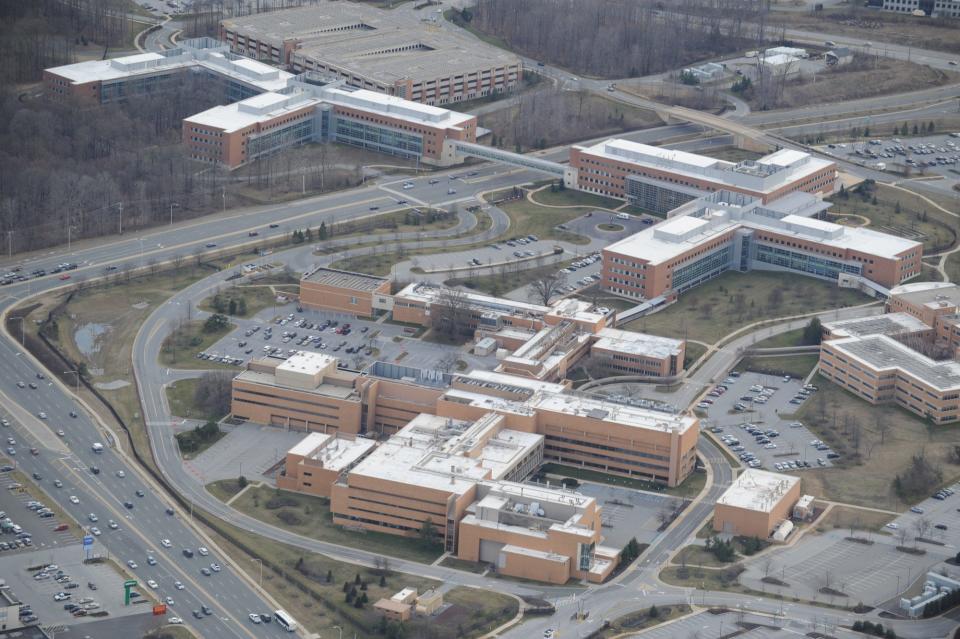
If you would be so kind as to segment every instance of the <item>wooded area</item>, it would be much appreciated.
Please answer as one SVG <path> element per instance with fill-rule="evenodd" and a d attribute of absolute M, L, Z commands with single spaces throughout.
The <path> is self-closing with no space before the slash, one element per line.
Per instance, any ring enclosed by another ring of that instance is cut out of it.
<path fill-rule="evenodd" d="M 127 6 L 120 0 L 0 0 L 0 86 L 39 80 L 43 69 L 73 62 L 77 47 L 95 43 L 106 47 L 120 45 L 127 39 L 127 23 L 121 8 Z"/>
<path fill-rule="evenodd" d="M 763 0 L 676 0 L 666 3 L 649 0 L 477 0 L 476 6 L 462 14 L 475 28 L 504 40 L 522 54 L 587 75 L 616 78 L 646 75 L 677 68 L 702 59 L 754 46 L 763 39 L 767 3 Z"/>

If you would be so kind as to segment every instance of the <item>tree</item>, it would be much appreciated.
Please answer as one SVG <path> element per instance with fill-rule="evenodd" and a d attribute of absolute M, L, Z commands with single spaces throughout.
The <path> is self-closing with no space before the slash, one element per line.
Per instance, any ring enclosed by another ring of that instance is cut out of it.
<path fill-rule="evenodd" d="M 561 293 L 567 282 L 566 272 L 551 270 L 530 282 L 527 289 L 529 297 L 536 299 L 537 302 L 547 306 L 557 294 Z"/>
<path fill-rule="evenodd" d="M 240 475 L 238 478 L 237 483 L 239 488 L 243 489 L 244 488 L 248 485 L 248 481 L 244 475 Z"/>
<path fill-rule="evenodd" d="M 194 394 L 194 403 L 199 407 L 204 410 L 205 414 L 218 419 L 228 414 L 230 410 L 232 391 L 232 382 L 233 376 L 230 372 L 205 372 L 198 381 Z"/>
<path fill-rule="evenodd" d="M 205 320 L 202 330 L 206 333 L 214 333 L 224 331 L 229 325 L 228 319 L 225 315 L 218 313 L 214 313 Z"/>
<path fill-rule="evenodd" d="M 433 545 L 437 543 L 436 536 L 437 535 L 435 527 L 431 519 L 427 518 L 422 524 L 418 532 L 419 539 L 426 545 Z"/>
<path fill-rule="evenodd" d="M 435 302 L 431 306 L 432 327 L 447 336 L 450 340 L 454 340 L 468 333 L 470 328 L 470 312 L 469 303 L 464 292 L 457 289 L 444 288 L 436 298 Z"/>
<path fill-rule="evenodd" d="M 817 345 L 821 343 L 822 337 L 822 326 L 819 318 L 814 317 L 803 330 L 802 341 L 804 345 Z"/>
<path fill-rule="evenodd" d="M 385 575 L 381 575 L 379 581 L 379 586 L 382 588 L 386 587 L 386 579 Z"/>
<path fill-rule="evenodd" d="M 651 619 L 657 619 L 660 615 L 659 611 L 655 605 L 651 605 L 650 609 L 648 611 L 647 616 Z"/>
<path fill-rule="evenodd" d="M 692 71 L 688 70 L 684 70 L 680 72 L 679 78 L 682 83 L 686 85 L 700 85 L 700 79 Z"/>
<path fill-rule="evenodd" d="M 326 577 L 326 583 L 332 583 L 333 579 L 333 574 L 331 569 L 328 569 L 328 571 Z"/>
<path fill-rule="evenodd" d="M 636 559 L 640 553 L 640 548 L 636 538 L 631 538 L 629 542 L 625 546 L 621 554 L 621 560 L 624 564 L 628 564 Z"/>

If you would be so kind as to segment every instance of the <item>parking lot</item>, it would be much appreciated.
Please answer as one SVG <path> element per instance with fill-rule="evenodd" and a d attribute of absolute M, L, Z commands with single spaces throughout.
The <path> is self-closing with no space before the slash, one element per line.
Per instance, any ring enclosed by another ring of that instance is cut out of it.
<path fill-rule="evenodd" d="M 773 556 L 768 567 L 766 558 L 746 563 L 747 570 L 741 575 L 741 583 L 758 590 L 763 589 L 762 579 L 766 573 L 790 585 L 783 587 L 786 594 L 804 599 L 829 600 L 830 596 L 820 591 L 823 587 L 845 593 L 846 597 L 834 595 L 835 603 L 864 603 L 872 606 L 888 601 L 907 589 L 910 584 L 947 557 L 955 554 L 956 550 L 924 543 L 925 555 L 918 555 L 897 551 L 896 546 L 901 542 L 893 535 L 875 534 L 870 537 L 871 544 L 860 543 L 846 539 L 850 531 L 834 530 L 823 534 L 806 536 L 793 546 L 785 548 Z"/>
<path fill-rule="evenodd" d="M 930 497 L 913 506 L 911 510 L 904 513 L 892 522 L 898 529 L 905 529 L 909 531 L 911 537 L 919 533 L 919 527 L 923 526 L 924 532 L 922 536 L 939 541 L 947 541 L 952 537 L 953 541 L 957 539 L 957 532 L 960 528 L 960 482 L 949 486 L 954 495 L 944 495 L 942 499 Z"/>
<path fill-rule="evenodd" d="M 817 392 L 813 386 L 804 389 L 803 381 L 749 372 L 733 374 L 716 387 L 697 407 L 708 416 L 703 420 L 705 426 L 725 443 L 729 451 L 752 467 L 781 472 L 829 467 L 834 453 L 800 422 L 783 416 L 792 415 Z"/>
<path fill-rule="evenodd" d="M 0 474 L 0 512 L 4 513 L 0 520 L 10 519 L 10 525 L 3 525 L 3 532 L 0 532 L 0 557 L 8 555 L 28 552 L 32 550 L 52 548 L 79 543 L 76 526 L 62 521 L 52 515 L 44 516 L 39 509 L 28 509 L 27 504 L 34 500 L 6 470 Z M 11 465 L 4 458 L 0 463 L 0 468 L 7 468 Z M 13 525 L 19 526 L 21 530 L 17 532 Z"/>
<path fill-rule="evenodd" d="M 357 369 L 376 361 L 402 362 L 405 366 L 431 368 L 449 352 L 467 363 L 469 368 L 492 370 L 497 364 L 495 356 L 479 357 L 459 347 L 422 342 L 408 334 L 403 326 L 357 318 L 346 314 L 305 309 L 299 312 L 291 305 L 275 315 L 272 309 L 265 309 L 250 319 L 230 318 L 238 327 L 202 353 L 195 354 L 199 358 L 240 367 L 253 358 L 269 355 L 284 357 L 301 350 L 327 354 L 339 358 L 345 366 Z"/>
<path fill-rule="evenodd" d="M 94 620 L 103 616 L 124 616 L 143 612 L 143 605 L 123 606 L 124 578 L 109 562 L 84 564 L 84 552 L 80 543 L 69 546 L 28 551 L 24 553 L 0 555 L 0 572 L 7 583 L 11 597 L 22 604 L 30 607 L 38 622 L 45 625 L 70 624 Z M 64 608 L 72 603 L 85 611 L 77 615 Z M 105 549 L 95 544 L 93 554 L 105 555 Z M 70 596 L 57 599 L 53 598 L 60 592 Z"/>
<path fill-rule="evenodd" d="M 888 169 L 909 167 L 913 172 L 928 175 L 942 175 L 951 179 L 957 179 L 956 171 L 960 162 L 960 134 L 943 133 L 930 136 L 902 138 L 879 138 L 856 143 L 845 143 L 831 144 L 818 148 L 825 153 L 873 168 Z"/>
<path fill-rule="evenodd" d="M 633 537 L 640 543 L 650 543 L 657 537 L 660 524 L 658 514 L 662 511 L 668 512 L 680 506 L 684 500 L 679 498 L 623 488 L 586 482 L 577 487 L 577 491 L 595 498 L 602 507 L 603 545 L 615 548 L 623 548 Z"/>

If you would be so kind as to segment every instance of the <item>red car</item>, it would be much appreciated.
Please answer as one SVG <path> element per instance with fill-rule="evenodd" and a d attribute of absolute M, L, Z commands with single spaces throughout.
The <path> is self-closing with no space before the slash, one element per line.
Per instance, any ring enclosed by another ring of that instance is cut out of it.
<path fill-rule="evenodd" d="M 70 274 L 67 274 L 65 273 L 59 276 L 60 281 L 61 280 L 67 280 L 71 278 Z"/>
<path fill-rule="evenodd" d="M 54 531 L 59 532 L 68 530 L 69 526 L 65 523 L 62 523 L 55 528 Z"/>

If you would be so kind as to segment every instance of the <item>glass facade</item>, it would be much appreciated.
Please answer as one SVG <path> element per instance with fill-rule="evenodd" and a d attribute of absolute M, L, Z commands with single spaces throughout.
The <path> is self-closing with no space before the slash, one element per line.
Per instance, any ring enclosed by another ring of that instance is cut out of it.
<path fill-rule="evenodd" d="M 692 189 L 688 192 L 681 191 L 676 188 L 669 188 L 641 180 L 633 176 L 628 176 L 625 183 L 626 198 L 628 203 L 658 214 L 664 214 L 699 197 Z"/>
<path fill-rule="evenodd" d="M 795 251 L 779 246 L 774 246 L 763 244 L 757 244 L 754 261 L 836 281 L 840 273 L 846 273 L 860 275 L 863 269 L 858 265 L 849 264 L 819 256 Z"/>
<path fill-rule="evenodd" d="M 334 139 L 339 142 L 401 157 L 416 157 L 422 154 L 422 137 L 374 124 L 370 124 L 340 116 L 336 118 Z"/>
<path fill-rule="evenodd" d="M 731 261 L 733 257 L 733 244 L 729 243 L 689 264 L 674 270 L 673 275 L 672 288 L 679 293 L 691 288 L 701 283 L 719 275 L 730 268 Z"/>
<path fill-rule="evenodd" d="M 302 144 L 313 141 L 316 129 L 316 121 L 313 117 L 292 123 L 286 127 L 248 139 L 247 154 L 248 160 L 252 160 L 291 146 Z"/>
<path fill-rule="evenodd" d="M 179 82 L 178 71 L 173 71 L 168 73 L 130 78 L 101 83 L 100 99 L 101 103 L 108 103 L 122 100 L 128 97 L 157 93 L 168 89 L 174 80 Z"/>

